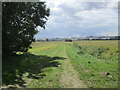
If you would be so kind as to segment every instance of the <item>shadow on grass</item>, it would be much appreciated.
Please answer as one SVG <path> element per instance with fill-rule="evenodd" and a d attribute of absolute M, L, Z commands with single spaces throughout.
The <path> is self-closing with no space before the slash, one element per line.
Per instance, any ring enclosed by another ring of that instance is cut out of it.
<path fill-rule="evenodd" d="M 46 76 L 43 72 L 42 69 L 49 67 L 59 67 L 57 66 L 61 64 L 56 60 L 63 60 L 67 58 L 61 57 L 52 57 L 44 55 L 37 55 L 29 54 L 25 54 L 23 55 L 13 56 L 8 58 L 7 60 L 3 60 L 2 65 L 2 71 L 3 69 L 2 75 L 3 81 L 2 79 L 3 85 L 14 85 L 16 84 L 20 86 L 21 87 L 26 87 L 25 85 L 26 83 L 24 79 L 23 81 L 23 76 L 26 76 L 28 78 L 37 79 L 41 79 L 45 77 Z"/>

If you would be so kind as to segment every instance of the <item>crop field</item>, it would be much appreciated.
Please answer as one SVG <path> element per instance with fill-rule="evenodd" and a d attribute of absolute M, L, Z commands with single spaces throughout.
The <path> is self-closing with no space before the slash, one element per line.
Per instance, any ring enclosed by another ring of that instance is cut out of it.
<path fill-rule="evenodd" d="M 82 41 L 64 42 L 60 41 L 48 42 L 36 42 L 31 44 L 33 48 L 29 50 L 29 53 L 21 54 L 14 56 L 8 57 L 8 59 L 3 61 L 2 63 L 3 67 L 3 71 L 2 75 L 3 79 L 3 88 L 55 88 L 118 88 L 118 52 L 119 54 L 118 45 L 118 41 L 116 40 L 104 41 L 100 40 L 102 41 Z"/>

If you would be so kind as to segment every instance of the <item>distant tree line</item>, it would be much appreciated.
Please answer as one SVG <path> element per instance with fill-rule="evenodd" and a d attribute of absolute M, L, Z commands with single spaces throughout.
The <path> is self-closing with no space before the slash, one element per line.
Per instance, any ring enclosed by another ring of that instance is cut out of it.
<path fill-rule="evenodd" d="M 70 39 L 66 39 L 65 42 L 72 42 L 72 40 Z"/>
<path fill-rule="evenodd" d="M 106 36 L 96 37 L 91 36 L 87 37 L 78 37 L 74 38 L 76 37 L 72 38 L 73 37 L 69 38 L 53 38 L 39 39 L 35 41 L 41 42 L 44 41 L 42 42 L 47 41 L 61 41 L 70 42 L 74 41 L 87 40 L 120 40 L 120 36 Z"/>

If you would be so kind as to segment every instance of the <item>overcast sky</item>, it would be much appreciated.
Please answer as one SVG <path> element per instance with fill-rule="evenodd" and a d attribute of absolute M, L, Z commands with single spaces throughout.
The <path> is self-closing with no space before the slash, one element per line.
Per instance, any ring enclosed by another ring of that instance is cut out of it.
<path fill-rule="evenodd" d="M 89 0 L 89 2 L 86 0 L 49 0 L 45 0 L 47 5 L 50 9 L 50 14 L 51 14 L 47 22 L 45 30 L 38 27 L 39 31 L 39 33 L 35 36 L 37 39 L 42 38 L 55 38 L 72 37 L 76 37 L 93 36 L 109 36 L 118 35 L 118 0 L 109 0 L 109 3 L 108 0 Z M 98 1 L 100 2 L 97 2 Z"/>

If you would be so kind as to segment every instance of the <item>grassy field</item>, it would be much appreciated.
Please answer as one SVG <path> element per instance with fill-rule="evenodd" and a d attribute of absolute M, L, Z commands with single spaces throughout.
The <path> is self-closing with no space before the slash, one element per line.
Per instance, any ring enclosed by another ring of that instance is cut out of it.
<path fill-rule="evenodd" d="M 81 79 L 85 82 L 87 86 L 95 88 L 107 88 L 105 87 L 113 88 L 117 87 L 118 83 L 118 42 L 116 41 L 83 41 L 79 42 L 74 42 L 72 48 L 69 48 L 68 51 L 68 55 L 71 59 L 72 64 L 74 64 L 74 68 L 80 73 Z M 72 56 L 73 55 L 75 56 Z"/>
<path fill-rule="evenodd" d="M 117 88 L 118 86 L 118 41 L 78 41 L 74 42 L 37 42 L 32 44 L 33 48 L 29 50 L 29 53 L 8 57 L 8 59 L 3 61 L 3 88 L 7 88 L 5 87 L 12 88 L 20 87 L 25 88 Z"/>

